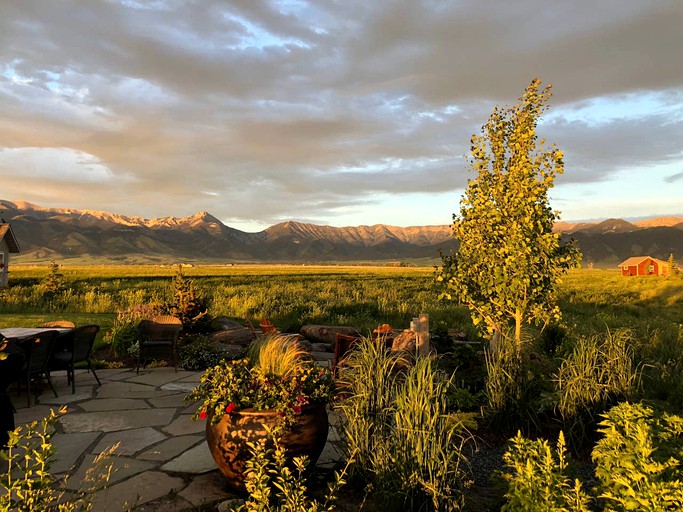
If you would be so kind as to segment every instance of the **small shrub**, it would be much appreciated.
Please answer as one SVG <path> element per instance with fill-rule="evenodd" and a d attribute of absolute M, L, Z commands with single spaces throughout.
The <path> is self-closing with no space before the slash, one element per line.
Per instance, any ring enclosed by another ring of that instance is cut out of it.
<path fill-rule="evenodd" d="M 203 335 L 189 335 L 182 338 L 178 348 L 179 362 L 179 366 L 187 370 L 194 371 L 202 371 L 219 364 L 229 358 L 226 353 L 207 337 Z"/>
<path fill-rule="evenodd" d="M 131 346 L 134 345 L 137 339 L 137 326 L 141 320 L 154 317 L 161 314 L 162 310 L 160 305 L 151 302 L 151 304 L 131 306 L 118 312 L 111 331 L 106 335 L 105 340 L 111 344 L 116 356 L 120 357 L 130 353 Z"/>
<path fill-rule="evenodd" d="M 44 294 L 50 295 L 54 295 L 58 294 L 64 290 L 64 276 L 59 271 L 59 265 L 53 259 L 48 266 L 48 273 L 42 280 L 40 283 L 40 288 Z"/>
<path fill-rule="evenodd" d="M 286 463 L 285 449 L 281 441 L 282 427 L 271 429 L 264 425 L 269 437 L 260 440 L 257 444 L 249 443 L 252 458 L 247 461 L 246 486 L 249 496 L 243 505 L 232 509 L 241 512 L 333 512 L 338 492 L 345 483 L 345 478 L 349 465 L 354 461 L 350 458 L 345 468 L 340 472 L 335 473 L 335 480 L 329 483 L 326 496 L 323 502 L 308 497 L 304 474 L 307 464 L 307 457 L 294 457 L 293 462 L 293 471 Z"/>
<path fill-rule="evenodd" d="M 683 509 L 683 418 L 662 412 L 641 404 L 622 403 L 609 410 L 599 424 L 599 431 L 603 436 L 593 449 L 592 458 L 596 465 L 596 477 L 600 480 L 599 496 L 605 503 L 607 510 L 620 511 L 638 510 L 643 511 L 679 511 Z"/>
<path fill-rule="evenodd" d="M 170 313 L 181 320 L 183 324 L 183 329 L 187 332 L 198 332 L 202 330 L 208 330 L 209 322 L 208 312 L 206 303 L 202 298 L 200 293 L 195 290 L 193 280 L 186 279 L 182 271 L 182 266 L 179 265 L 172 284 L 173 292 L 173 301 L 167 306 Z"/>
<path fill-rule="evenodd" d="M 65 493 L 67 478 L 56 478 L 51 472 L 51 468 L 55 461 L 55 450 L 51 442 L 58 416 L 52 409 L 49 416 L 39 421 L 35 421 L 24 428 L 20 427 L 9 433 L 8 450 L 0 452 L 1 457 L 8 462 L 9 470 L 0 476 L 0 510 L 4 511 L 33 512 L 38 511 L 85 512 L 92 510 L 92 503 L 95 493 L 105 488 L 111 475 L 112 467 L 107 461 L 118 445 L 102 452 L 87 471 L 79 489 L 74 493 Z M 66 409 L 62 408 L 58 414 L 66 413 Z"/>
<path fill-rule="evenodd" d="M 568 465 L 564 435 L 560 431 L 556 451 L 552 450 L 547 440 L 531 440 L 524 438 L 519 431 L 503 457 L 504 463 L 509 471 L 502 474 L 508 483 L 508 490 L 506 494 L 507 503 L 501 508 L 502 512 L 514 512 L 518 511 L 531 512 L 578 512 L 589 511 L 590 497 L 583 489 L 578 478 L 572 482 L 567 473 Z"/>

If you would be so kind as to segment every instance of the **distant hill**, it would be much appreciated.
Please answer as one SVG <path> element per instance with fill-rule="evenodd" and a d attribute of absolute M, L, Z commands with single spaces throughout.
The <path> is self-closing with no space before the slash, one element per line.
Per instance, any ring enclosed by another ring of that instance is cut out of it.
<path fill-rule="evenodd" d="M 450 225 L 402 227 L 383 225 L 344 227 L 323 226 L 290 221 L 278 224 L 256 233 L 245 232 L 229 227 L 207 212 L 199 212 L 193 216 L 146 219 L 96 211 L 61 208 L 46 208 L 26 202 L 0 200 L 0 210 L 4 219 L 11 223 L 22 250 L 15 261 L 32 262 L 55 260 L 81 262 L 170 263 L 179 261 L 217 263 L 249 262 L 333 262 L 437 260 L 439 250 L 450 251 L 457 247 Z M 554 229 L 566 238 L 575 238 L 584 256 L 583 263 L 611 267 L 631 256 L 648 255 L 665 260 L 672 252 L 679 261 L 683 258 L 683 217 L 664 217 L 659 221 L 655 219 L 630 223 L 620 219 L 613 219 L 592 223 L 558 222 Z"/>

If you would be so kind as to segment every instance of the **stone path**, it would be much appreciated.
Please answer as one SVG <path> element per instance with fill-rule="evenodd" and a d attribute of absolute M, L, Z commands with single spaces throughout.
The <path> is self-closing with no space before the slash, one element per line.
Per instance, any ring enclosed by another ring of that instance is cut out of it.
<path fill-rule="evenodd" d="M 115 471 L 112 475 L 109 489 L 96 497 L 93 509 L 97 512 L 131 510 L 142 512 L 179 512 L 195 510 L 234 498 L 215 465 L 205 440 L 204 421 L 192 421 L 191 417 L 197 406 L 186 404 L 183 399 L 199 381 L 201 372 L 175 371 L 171 368 L 142 369 L 138 375 L 134 369 L 105 369 L 96 371 L 103 385 L 98 386 L 92 374 L 84 370 L 76 372 L 76 391 L 73 395 L 64 373 L 57 372 L 52 376 L 59 398 L 48 389 L 39 398 L 39 404 L 27 408 L 25 391 L 20 397 L 11 392 L 12 399 L 18 409 L 14 419 L 18 426 L 47 416 L 50 410 L 66 404 L 68 413 L 61 417 L 53 442 L 57 450 L 57 461 L 52 472 L 69 476 L 67 489 L 77 490 L 86 471 L 98 453 L 120 442 L 113 462 Z M 333 444 L 337 440 L 335 429 L 331 426 L 327 444 L 317 466 L 330 467 L 340 458 Z"/>

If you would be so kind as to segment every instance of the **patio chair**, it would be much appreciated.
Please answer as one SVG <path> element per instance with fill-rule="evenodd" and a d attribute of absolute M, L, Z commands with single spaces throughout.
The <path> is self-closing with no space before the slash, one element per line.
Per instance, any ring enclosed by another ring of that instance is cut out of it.
<path fill-rule="evenodd" d="M 172 354 L 173 365 L 176 372 L 177 370 L 177 341 L 183 328 L 182 321 L 176 317 L 169 315 L 162 315 L 151 319 L 143 320 L 138 324 L 137 331 L 137 338 L 139 345 L 139 349 L 136 373 L 139 373 L 140 364 L 143 359 L 146 361 L 147 354 L 160 350 L 170 350 Z"/>
<path fill-rule="evenodd" d="M 355 347 L 359 342 L 361 338 L 353 336 L 337 333 L 335 341 L 334 354 L 332 369 L 332 375 L 334 379 L 339 379 L 340 368 L 343 360 Z"/>
<path fill-rule="evenodd" d="M 75 324 L 73 322 L 66 320 L 56 320 L 58 321 L 53 321 L 44 323 L 37 327 L 54 328 L 75 328 Z"/>
<path fill-rule="evenodd" d="M 8 389 L 10 385 L 16 383 L 25 361 L 25 353 L 18 345 L 16 340 L 12 339 L 5 339 L 0 335 L 0 351 L 6 356 L 5 359 L 0 359 L 0 451 L 6 449 L 9 438 L 8 432 L 13 431 L 15 427 L 14 414 L 16 411 L 12 402 Z"/>
<path fill-rule="evenodd" d="M 66 333 L 60 335 L 56 343 L 58 347 L 53 353 L 50 365 L 50 370 L 66 370 L 68 382 L 72 385 L 72 394 L 75 394 L 75 374 L 74 369 L 76 363 L 86 362 L 88 370 L 92 372 L 98 384 L 102 385 L 96 373 L 90 357 L 96 336 L 100 329 L 98 325 L 84 325 Z"/>
<path fill-rule="evenodd" d="M 59 335 L 58 331 L 46 331 L 23 341 L 17 345 L 25 352 L 25 360 L 20 372 L 19 378 L 17 382 L 18 391 L 21 392 L 21 382 L 25 379 L 27 386 L 27 406 L 31 407 L 31 392 L 32 388 L 31 383 L 42 376 L 45 377 L 55 396 L 59 397 L 53 385 L 51 380 L 49 367 L 55 339 Z M 36 398 L 34 403 L 37 403 L 37 398 L 38 392 L 36 387 Z"/>

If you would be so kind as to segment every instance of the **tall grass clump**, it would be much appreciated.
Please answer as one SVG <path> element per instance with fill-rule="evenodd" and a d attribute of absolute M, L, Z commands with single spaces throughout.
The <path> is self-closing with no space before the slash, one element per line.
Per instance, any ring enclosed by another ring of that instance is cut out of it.
<path fill-rule="evenodd" d="M 463 505 L 462 498 L 465 458 L 463 451 L 466 440 L 462 426 L 449 417 L 447 409 L 447 394 L 452 382 L 434 368 L 435 364 L 430 358 L 419 358 L 414 366 L 408 372 L 403 382 L 398 388 L 395 402 L 394 423 L 395 427 L 392 448 L 396 466 L 400 468 L 397 475 L 401 489 L 408 491 L 412 511 L 427 497 L 434 510 L 458 509 Z"/>
<path fill-rule="evenodd" d="M 387 443 L 393 429 L 392 421 L 395 409 L 396 375 L 405 362 L 402 358 L 392 357 L 381 345 L 369 339 L 363 339 L 352 353 L 345 359 L 342 371 L 342 378 L 339 384 L 343 398 L 339 403 L 338 409 L 342 417 L 341 436 L 347 457 L 354 453 L 356 461 L 351 470 L 352 476 L 365 481 L 371 481 L 391 464 Z"/>
<path fill-rule="evenodd" d="M 414 366 L 402 355 L 391 354 L 373 340 L 364 339 L 344 362 L 340 386 L 343 397 L 337 406 L 340 413 L 340 435 L 347 455 L 353 454 L 355 461 L 351 468 L 351 474 L 358 483 L 370 485 L 385 510 L 398 510 L 407 507 L 412 510 L 458 510 L 462 505 L 465 457 L 463 450 L 465 439 L 463 426 L 447 414 L 446 394 L 451 382 L 436 370 L 436 364 L 429 358 L 418 358 Z"/>
<path fill-rule="evenodd" d="M 563 361 L 554 377 L 556 388 L 557 408 L 565 427 L 573 441 L 579 445 L 591 437 L 599 416 L 611 405 L 634 396 L 639 388 L 640 371 L 633 361 L 634 353 L 632 332 L 624 328 L 614 331 L 609 330 L 603 335 L 596 335 L 589 338 L 579 338 L 571 354 Z"/>
<path fill-rule="evenodd" d="M 288 338 L 277 335 L 270 335 L 256 340 L 248 346 L 246 356 L 250 362 L 251 367 L 257 367 L 263 375 L 272 375 L 280 377 L 287 377 L 299 367 L 302 359 L 309 358 L 309 354 L 302 346 Z"/>

